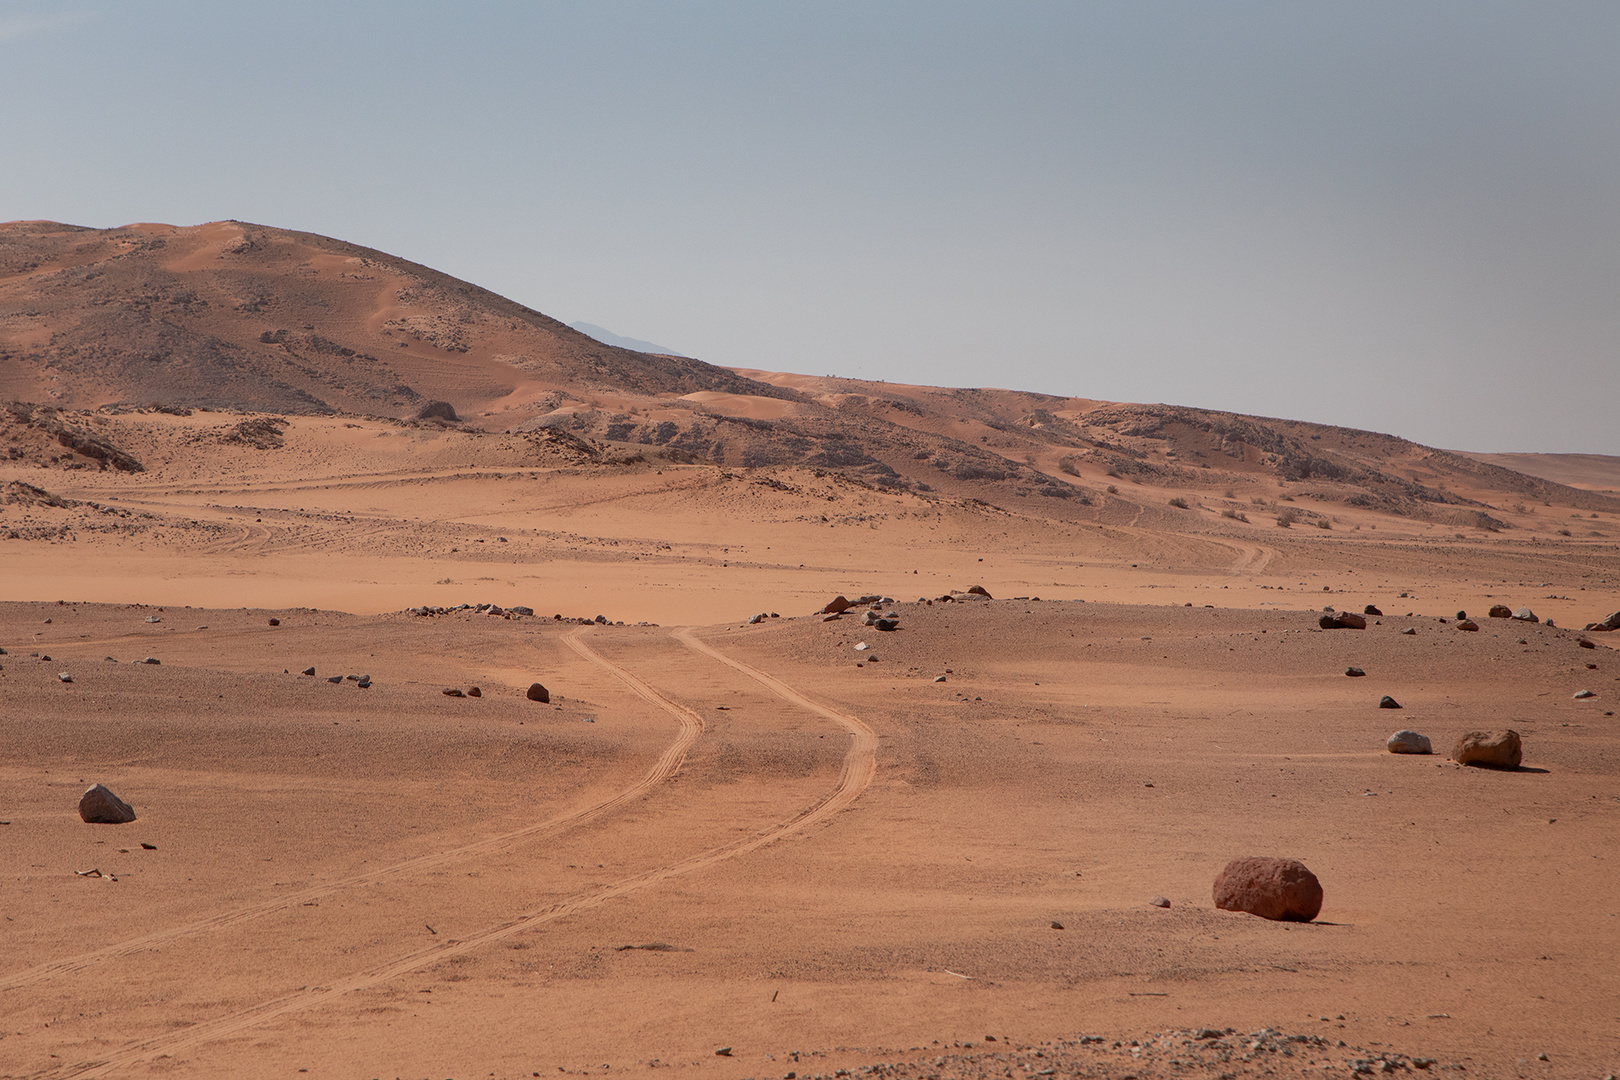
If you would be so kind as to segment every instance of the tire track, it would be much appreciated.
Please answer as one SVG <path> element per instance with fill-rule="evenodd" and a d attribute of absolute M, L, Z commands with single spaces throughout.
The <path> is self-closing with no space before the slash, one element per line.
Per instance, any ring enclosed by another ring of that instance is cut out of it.
<path fill-rule="evenodd" d="M 38 1074 L 43 1077 L 77 1078 L 103 1076 L 153 1058 L 226 1037 L 335 1000 L 525 931 L 600 906 L 608 901 L 749 853 L 833 816 L 860 796 L 875 776 L 877 736 L 861 719 L 820 705 L 775 678 L 717 651 L 684 629 L 673 634 L 681 643 L 762 683 L 777 696 L 837 723 L 853 736 L 835 787 L 822 799 L 793 818 L 750 837 L 703 852 L 676 863 L 646 871 L 609 886 L 602 886 L 527 912 L 467 937 L 430 945 L 325 986 L 303 988 L 280 997 L 186 1029 L 138 1042 L 102 1060 Z M 698 717 L 586 647 L 576 633 L 563 640 L 648 699 L 681 716 Z"/>
<path fill-rule="evenodd" d="M 625 671 L 611 664 L 577 638 L 589 628 L 582 628 L 562 637 L 563 642 L 589 661 L 609 671 L 635 693 L 676 717 L 681 731 L 642 778 L 628 788 L 587 807 L 442 852 L 414 857 L 391 865 L 228 911 L 208 918 L 142 935 L 90 952 L 40 965 L 0 978 L 0 994 L 85 969 L 104 962 L 148 950 L 173 941 L 202 935 L 289 909 L 342 890 L 373 885 L 503 849 L 520 840 L 532 839 L 588 822 L 643 796 L 675 773 L 704 727 L 698 714 L 667 699 Z"/>

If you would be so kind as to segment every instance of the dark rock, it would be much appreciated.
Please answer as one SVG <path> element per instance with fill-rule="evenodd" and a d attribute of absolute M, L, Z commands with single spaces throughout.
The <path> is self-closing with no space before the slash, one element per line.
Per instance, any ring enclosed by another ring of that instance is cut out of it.
<path fill-rule="evenodd" d="M 473 686 L 466 691 L 468 697 L 479 698 L 482 696 L 481 687 Z"/>
<path fill-rule="evenodd" d="M 281 625 L 281 621 L 277 618 L 269 618 L 268 621 L 268 625 L 274 627 Z"/>
<path fill-rule="evenodd" d="M 1349 612 L 1340 612 L 1329 614 L 1324 614 L 1319 617 L 1319 626 L 1323 629 L 1339 629 L 1344 628 L 1362 630 L 1366 628 L 1366 620 L 1364 616 Z"/>
<path fill-rule="evenodd" d="M 1050 922 L 1050 928 L 1054 930 L 1064 930 L 1065 928 L 1061 922 L 1055 921 Z"/>
<path fill-rule="evenodd" d="M 1502 768 L 1517 768 L 1522 760 L 1522 746 L 1520 736 L 1512 730 L 1489 732 L 1469 732 L 1459 737 L 1454 745 L 1451 756 L 1454 761 L 1463 765 L 1475 765 Z"/>
<path fill-rule="evenodd" d="M 301 674 L 307 676 L 314 676 L 316 673 L 316 669 L 312 666 L 302 670 Z"/>
<path fill-rule="evenodd" d="M 1381 709 L 1400 709 L 1404 707 L 1392 697 L 1388 695 L 1383 695 L 1380 700 L 1378 707 Z"/>
<path fill-rule="evenodd" d="M 1369 604 L 1364 607 L 1363 615 L 1374 616 L 1382 616 L 1383 612 L 1376 606 L 1372 604 Z"/>
<path fill-rule="evenodd" d="M 1458 622 L 1457 627 L 1458 631 L 1472 632 L 1476 632 L 1480 629 L 1477 623 L 1471 620 L 1465 619 Z"/>
<path fill-rule="evenodd" d="M 512 613 L 520 616 L 531 617 L 534 615 L 534 609 L 525 605 L 515 605 L 507 609 Z"/>
<path fill-rule="evenodd" d="M 1582 690 L 1575 693 L 1572 697 L 1576 700 L 1583 700 L 1593 698 L 1597 695 L 1592 690 Z"/>
<path fill-rule="evenodd" d="M 433 400 L 422 406 L 415 415 L 415 419 L 435 419 L 458 423 L 460 419 L 452 405 L 447 402 L 437 400 Z"/>
<path fill-rule="evenodd" d="M 461 698 L 466 696 L 462 690 L 455 688 L 447 688 L 442 690 L 442 693 L 446 696 L 457 698 Z"/>
<path fill-rule="evenodd" d="M 1362 668 L 1351 666 L 1345 669 L 1344 674 L 1349 677 L 1364 677 L 1366 673 Z"/>
<path fill-rule="evenodd" d="M 157 658 L 148 656 L 140 662 L 147 665 L 160 665 L 161 661 Z"/>
<path fill-rule="evenodd" d="M 542 703 L 550 703 L 550 698 L 549 691 L 539 681 L 531 684 L 526 693 L 526 698 L 531 701 Z"/>
<path fill-rule="evenodd" d="M 1310 922 L 1320 913 L 1324 895 L 1319 880 L 1305 865 L 1294 859 L 1252 857 L 1232 860 L 1223 870 L 1214 883 L 1214 899 L 1216 907 L 1222 910 L 1247 912 L 1269 920 Z"/>
<path fill-rule="evenodd" d="M 1455 618 L 1459 620 L 1464 620 L 1468 618 L 1466 611 L 1460 610 L 1456 612 Z"/>
<path fill-rule="evenodd" d="M 975 585 L 969 587 L 966 591 L 970 594 L 982 596 L 988 599 L 994 599 L 981 585 Z"/>
<path fill-rule="evenodd" d="M 1595 649 L 1596 647 L 1595 643 L 1585 638 L 1577 640 L 1578 647 L 1586 649 Z"/>
<path fill-rule="evenodd" d="M 1500 604 L 1493 604 L 1488 611 L 1489 618 L 1511 618 L 1513 613 L 1511 608 L 1506 605 Z"/>
<path fill-rule="evenodd" d="M 887 619 L 881 618 L 874 621 L 872 625 L 879 631 L 894 631 L 898 625 L 898 619 Z"/>
<path fill-rule="evenodd" d="M 135 820 L 136 815 L 131 806 L 98 782 L 84 792 L 79 802 L 79 814 L 82 820 L 88 823 L 122 824 Z"/>
<path fill-rule="evenodd" d="M 327 678 L 327 681 L 332 684 L 339 684 L 344 681 L 343 676 L 340 675 Z"/>

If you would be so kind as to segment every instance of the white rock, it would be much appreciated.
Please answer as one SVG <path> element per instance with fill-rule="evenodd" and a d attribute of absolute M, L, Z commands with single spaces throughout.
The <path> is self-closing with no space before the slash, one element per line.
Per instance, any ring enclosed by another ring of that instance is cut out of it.
<path fill-rule="evenodd" d="M 1432 754 L 1432 747 L 1430 739 L 1426 736 L 1410 730 L 1400 730 L 1391 735 L 1387 741 L 1386 745 L 1389 752 L 1401 754 Z"/>

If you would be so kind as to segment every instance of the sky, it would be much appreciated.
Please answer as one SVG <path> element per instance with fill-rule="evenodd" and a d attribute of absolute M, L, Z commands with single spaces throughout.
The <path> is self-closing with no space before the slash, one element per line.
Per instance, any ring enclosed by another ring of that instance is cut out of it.
<path fill-rule="evenodd" d="M 1620 453 L 1620 3 L 1496 0 L 844 2 L 314 3 L 0 2 L 0 220 L 48 219 L 93 226 L 234 219 L 331 235 L 435 266 L 568 322 L 585 321 L 728 366 L 1197 406 L 1369 428 L 1456 450 Z"/>

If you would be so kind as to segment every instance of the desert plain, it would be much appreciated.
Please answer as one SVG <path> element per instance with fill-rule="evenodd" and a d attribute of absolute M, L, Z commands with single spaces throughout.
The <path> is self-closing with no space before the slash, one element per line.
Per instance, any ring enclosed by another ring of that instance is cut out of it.
<path fill-rule="evenodd" d="M 1582 629 L 1620 608 L 1620 458 L 1459 454 L 1367 432 L 1189 409 L 734 370 L 597 346 L 550 319 L 380 252 L 242 223 L 98 231 L 17 222 L 0 253 L 0 648 L 0 1077 L 478 1077 L 660 1075 L 723 1078 L 1358 1075 L 1601 1078 L 1620 1070 L 1620 633 Z M 1312 923 L 1275 922 L 1214 908 L 1211 882 L 1233 857 L 1296 857 L 1320 877 L 1326 902 Z M 1465 768 L 1447 759 L 1459 734 L 1506 727 L 1524 739 L 1520 769 Z M 79 795 L 101 782 L 135 807 L 124 825 L 81 822 Z M 1398 728 L 1429 735 L 1434 755 L 1387 753 Z M 1365 629 L 1323 629 L 1321 614 L 1370 607 Z M 874 598 L 830 620 L 821 609 L 837 596 Z"/>

